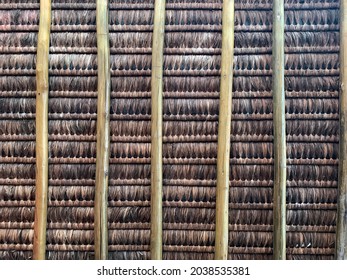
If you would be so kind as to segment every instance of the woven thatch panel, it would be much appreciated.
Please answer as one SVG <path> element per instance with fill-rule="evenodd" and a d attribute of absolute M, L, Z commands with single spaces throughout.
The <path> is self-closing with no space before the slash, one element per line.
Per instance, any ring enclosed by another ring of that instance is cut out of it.
<path fill-rule="evenodd" d="M 36 34 L 38 19 L 38 10 L 21 10 L 11 9 L 12 1 L 1 1 L 0 8 L 0 109 L 0 148 L 1 152 L 0 183 L 0 259 L 30 258 L 33 238 L 33 232 L 35 189 L 35 121 L 34 117 L 35 109 L 35 57 Z M 25 4 L 30 5 L 30 2 Z"/>
<path fill-rule="evenodd" d="M 336 206 L 337 197 L 338 131 L 338 60 L 339 28 L 338 24 L 339 14 L 338 7 L 339 1 L 304 1 L 312 3 L 310 9 L 291 10 L 286 12 L 286 43 L 287 47 L 286 66 L 286 100 L 288 144 L 287 150 L 288 160 L 287 222 L 289 226 L 289 231 L 287 235 L 288 259 L 328 259 L 333 258 L 333 251 L 335 240 Z"/>
<path fill-rule="evenodd" d="M 164 259 L 212 259 L 214 250 L 215 197 L 221 34 L 221 0 L 167 0 L 164 67 L 164 236 Z M 286 0 L 286 92 L 288 176 L 287 187 L 287 254 L 289 259 L 329 259 L 333 257 L 336 215 L 338 147 L 338 53 L 339 49 L 338 0 Z M 49 142 L 49 198 L 47 245 L 49 259 L 93 259 L 93 207 L 95 175 L 97 78 L 95 8 L 95 0 L 53 0 L 50 58 Z M 111 145 L 109 201 L 109 259 L 149 259 L 150 207 L 150 105 L 151 47 L 153 24 L 153 1 L 127 0 L 110 0 L 110 32 L 112 89 L 111 112 Z M 235 17 L 235 53 L 230 184 L 230 259 L 272 259 L 273 142 L 271 76 L 272 0 L 237 0 Z M 0 0 L 0 259 L 31 259 L 35 197 L 35 70 L 39 7 L 37 0 L 19 1 Z"/>

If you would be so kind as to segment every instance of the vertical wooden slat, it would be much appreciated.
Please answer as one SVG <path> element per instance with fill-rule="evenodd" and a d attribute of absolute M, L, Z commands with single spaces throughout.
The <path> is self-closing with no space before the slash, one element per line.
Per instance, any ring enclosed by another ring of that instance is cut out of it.
<path fill-rule="evenodd" d="M 226 260 L 228 256 L 228 220 L 229 213 L 228 209 L 229 197 L 229 175 L 230 153 L 231 116 L 232 114 L 232 93 L 233 71 L 234 35 L 234 0 L 224 0 L 222 10 L 222 47 L 220 92 L 219 109 L 218 136 L 217 165 L 217 179 L 216 202 L 216 222 L 215 245 L 215 260 Z"/>
<path fill-rule="evenodd" d="M 162 259 L 162 187 L 163 183 L 162 152 L 162 141 L 163 119 L 163 54 L 164 38 L 165 16 L 165 0 L 155 0 L 153 36 L 152 51 L 152 65 L 151 88 L 151 104 L 152 108 L 151 115 L 151 227 L 150 244 L 151 260 L 158 260 Z"/>
<path fill-rule="evenodd" d="M 347 155 L 347 129 L 346 125 L 347 115 L 347 98 L 346 94 L 347 76 L 347 7 L 347 0 L 341 0 L 340 5 L 340 98 L 339 102 L 340 106 L 340 132 L 339 155 L 338 202 L 337 229 L 336 230 L 336 258 L 340 260 L 347 259 L 347 161 L 346 163 Z"/>
<path fill-rule="evenodd" d="M 33 259 L 40 260 L 45 259 L 46 249 L 47 206 L 48 204 L 48 106 L 49 84 L 49 47 L 50 37 L 51 15 L 51 0 L 40 0 L 40 14 L 37 51 L 36 74 L 36 82 L 37 86 L 36 99 L 36 183 L 35 206 L 34 238 L 33 245 Z"/>
<path fill-rule="evenodd" d="M 109 158 L 110 152 L 110 89 L 111 89 L 109 36 L 108 25 L 108 0 L 97 0 L 97 12 L 96 16 L 97 32 L 97 51 L 98 73 L 98 91 L 97 114 L 97 148 L 96 171 L 96 183 L 94 211 L 95 255 L 95 259 L 107 259 L 108 255 L 108 221 L 107 217 L 108 195 Z"/>
<path fill-rule="evenodd" d="M 274 259 L 286 259 L 286 140 L 285 117 L 285 102 L 284 79 L 284 0 L 275 0 L 273 6 L 273 42 L 272 49 L 273 53 L 272 58 L 272 68 L 273 74 L 272 78 L 273 88 L 273 115 L 274 137 L 274 199 L 273 219 L 274 229 L 274 241 L 273 245 L 274 249 Z"/>

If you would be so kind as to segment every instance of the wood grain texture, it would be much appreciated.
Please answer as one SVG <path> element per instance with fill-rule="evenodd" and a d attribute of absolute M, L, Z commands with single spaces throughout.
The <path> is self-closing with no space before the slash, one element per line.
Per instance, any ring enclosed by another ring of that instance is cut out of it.
<path fill-rule="evenodd" d="M 273 220 L 274 226 L 274 259 L 281 260 L 286 258 L 286 139 L 285 116 L 285 103 L 284 80 L 284 0 L 280 0 L 278 1 L 274 1 L 273 8 L 273 47 L 272 64 L 273 74 L 272 78 L 273 88 L 273 115 L 274 137 L 274 212 Z"/>
<path fill-rule="evenodd" d="M 165 16 L 165 7 L 166 1 L 158 0 L 155 1 L 153 34 L 152 53 L 152 65 L 151 92 L 152 96 L 151 101 L 151 174 L 151 230 L 150 243 L 151 259 L 156 260 L 162 259 L 162 201 L 163 169 L 162 155 L 163 135 L 163 54 L 164 38 Z"/>
<path fill-rule="evenodd" d="M 40 18 L 37 51 L 36 74 L 37 93 L 36 91 L 36 183 L 35 206 L 34 238 L 33 245 L 33 259 L 37 260 L 41 260 L 45 259 L 46 251 L 46 238 L 47 216 L 48 194 L 48 106 L 49 84 L 49 45 L 50 37 L 51 15 L 51 0 L 40 0 Z"/>
<path fill-rule="evenodd" d="M 220 92 L 219 111 L 218 134 L 217 167 L 217 180 L 216 203 L 216 226 L 215 249 L 215 260 L 225 260 L 228 256 L 228 220 L 229 213 L 228 209 L 229 195 L 230 142 L 231 128 L 232 100 L 233 65 L 234 41 L 234 1 L 228 0 L 223 1 L 222 16 L 222 54 Z"/>
<path fill-rule="evenodd" d="M 95 259 L 107 259 L 108 255 L 108 222 L 107 217 L 108 195 L 109 164 L 110 148 L 110 91 L 111 87 L 110 68 L 110 55 L 109 42 L 108 19 L 108 0 L 97 0 L 97 52 L 98 74 L 98 91 L 97 114 L 97 147 L 96 170 L 96 182 L 95 199 L 94 212 L 95 218 L 94 222 L 95 240 Z"/>
<path fill-rule="evenodd" d="M 347 0 L 341 0 L 340 5 L 340 132 L 339 155 L 338 191 L 338 213 L 337 218 L 336 241 L 336 258 L 339 260 L 343 260 L 347 259 L 347 161 L 346 163 L 347 156 L 347 129 L 346 125 L 347 113 L 347 98 L 346 94 L 347 76 L 347 19 Z"/>

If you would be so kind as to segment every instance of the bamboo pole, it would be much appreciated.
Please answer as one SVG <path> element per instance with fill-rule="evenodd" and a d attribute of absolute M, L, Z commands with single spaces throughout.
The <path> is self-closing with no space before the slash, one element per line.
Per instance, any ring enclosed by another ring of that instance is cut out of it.
<path fill-rule="evenodd" d="M 222 10 L 222 48 L 220 92 L 219 109 L 218 139 L 217 162 L 217 178 L 216 201 L 216 221 L 215 244 L 215 260 L 226 260 L 228 256 L 228 235 L 229 213 L 228 209 L 229 197 L 229 175 L 230 153 L 231 115 L 232 117 L 232 93 L 233 71 L 234 34 L 234 0 L 224 0 Z"/>
<path fill-rule="evenodd" d="M 45 259 L 46 251 L 46 238 L 47 216 L 48 194 L 48 112 L 49 78 L 49 47 L 50 37 L 51 15 L 51 0 L 40 0 L 40 14 L 38 40 L 37 51 L 36 74 L 36 83 L 37 87 L 36 98 L 36 182 L 35 205 L 34 235 L 33 246 L 33 259 L 37 260 L 41 260 Z"/>
<path fill-rule="evenodd" d="M 151 119 L 151 225 L 150 244 L 151 260 L 162 260 L 162 187 L 163 183 L 162 152 L 162 141 L 163 119 L 163 54 L 164 38 L 165 16 L 165 0 L 155 0 L 154 17 L 153 38 L 152 51 L 152 56 L 151 97 L 152 106 Z"/>
<path fill-rule="evenodd" d="M 339 149 L 338 196 L 338 213 L 337 218 L 336 241 L 336 258 L 339 260 L 347 259 L 347 186 L 347 134 L 346 122 L 347 116 L 347 93 L 345 88 L 347 84 L 347 11 L 347 0 L 341 0 L 340 5 L 340 103 L 340 136 Z"/>
<path fill-rule="evenodd" d="M 286 259 L 286 140 L 285 117 L 285 103 L 284 80 L 284 0 L 275 0 L 273 6 L 273 44 L 272 48 L 273 52 L 272 62 L 273 76 L 273 110 L 274 142 L 274 207 L 273 211 L 274 237 L 274 241 L 273 245 L 274 249 L 274 259 L 281 260 Z"/>
<path fill-rule="evenodd" d="M 97 0 L 96 16 L 97 30 L 97 51 L 98 73 L 98 90 L 97 113 L 97 147 L 96 170 L 96 181 L 95 200 L 94 213 L 95 253 L 95 258 L 105 260 L 108 256 L 108 221 L 107 217 L 108 193 L 108 184 L 110 145 L 110 130 L 109 126 L 110 118 L 110 92 L 111 88 L 110 65 L 109 33 L 108 26 L 108 0 Z"/>

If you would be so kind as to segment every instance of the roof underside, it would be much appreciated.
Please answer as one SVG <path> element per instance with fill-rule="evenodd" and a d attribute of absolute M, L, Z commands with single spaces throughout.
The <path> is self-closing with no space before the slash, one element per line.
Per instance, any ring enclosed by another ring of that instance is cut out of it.
<path fill-rule="evenodd" d="M 164 116 L 163 259 L 213 259 L 214 249 L 215 195 L 221 40 L 221 0 L 167 0 L 164 60 Z M 285 57 L 286 118 L 288 170 L 287 180 L 287 259 L 332 259 L 334 252 L 336 216 L 338 159 L 339 0 L 286 0 Z M 95 1 L 53 0 L 50 58 L 49 141 L 49 195 L 47 253 L 49 259 L 94 259 L 93 205 L 95 180 L 97 80 Z M 111 92 L 111 147 L 109 183 L 109 259 L 148 259 L 150 238 L 150 191 L 151 45 L 153 25 L 153 0 L 110 0 Z M 271 78 L 272 0 L 237 0 L 235 16 L 235 42 L 233 108 L 230 166 L 229 259 L 272 259 L 273 138 Z M 33 226 L 35 199 L 35 68 L 39 10 L 38 0 L 0 1 L 0 259 L 28 259 L 32 257 Z"/>

